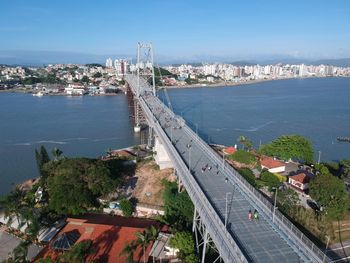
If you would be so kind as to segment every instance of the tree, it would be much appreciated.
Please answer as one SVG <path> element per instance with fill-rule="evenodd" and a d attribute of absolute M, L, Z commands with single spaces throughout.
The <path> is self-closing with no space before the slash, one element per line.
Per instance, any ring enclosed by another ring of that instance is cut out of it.
<path fill-rule="evenodd" d="M 281 184 L 278 178 L 273 174 L 267 170 L 263 170 L 260 175 L 260 180 L 262 181 L 268 186 L 269 190 L 270 191 L 271 191 L 273 187 L 277 187 Z"/>
<path fill-rule="evenodd" d="M 133 255 L 134 249 L 135 249 L 133 244 L 127 243 L 124 247 L 120 254 L 121 255 L 122 255 L 126 256 L 126 260 L 125 263 L 133 263 Z"/>
<path fill-rule="evenodd" d="M 133 210 L 133 206 L 130 200 L 126 199 L 124 199 L 120 201 L 120 207 L 122 211 L 124 216 L 127 217 L 128 217 L 132 216 Z"/>
<path fill-rule="evenodd" d="M 90 79 L 86 76 L 83 76 L 81 80 L 81 82 L 88 83 L 89 83 Z"/>
<path fill-rule="evenodd" d="M 98 78 L 102 77 L 102 74 L 100 72 L 96 72 L 93 76 L 93 78 Z"/>
<path fill-rule="evenodd" d="M 339 164 L 340 168 L 339 166 L 340 172 L 340 176 L 341 178 L 346 180 L 349 181 L 350 177 L 350 159 L 343 159 L 345 160 L 341 160 Z"/>
<path fill-rule="evenodd" d="M 260 149 L 261 152 L 269 156 L 276 156 L 282 159 L 286 160 L 291 159 L 295 159 L 306 162 L 311 163 L 313 160 L 313 149 L 310 141 L 303 137 L 298 135 L 283 135 L 270 143 L 262 146 Z"/>
<path fill-rule="evenodd" d="M 311 181 L 309 186 L 310 192 L 311 197 L 324 207 L 326 214 L 326 218 L 333 220 L 339 220 L 343 218 L 345 214 L 349 207 L 349 201 L 348 194 L 346 190 L 344 182 L 336 177 L 329 174 L 319 174 Z"/>
<path fill-rule="evenodd" d="M 92 247 L 92 241 L 90 240 L 85 240 L 83 241 L 78 243 L 73 246 L 70 250 L 66 252 L 60 257 L 60 261 L 58 262 L 76 263 L 84 263 L 85 261 L 86 256 L 93 253 L 94 251 Z"/>
<path fill-rule="evenodd" d="M 5 217 L 9 219 L 8 224 L 12 223 L 13 217 L 16 217 L 20 226 L 22 219 L 21 213 L 23 212 L 23 208 L 25 205 L 25 200 L 24 202 L 25 196 L 25 192 L 17 187 L 7 195 L 0 200 L 0 207 L 4 208 Z"/>
<path fill-rule="evenodd" d="M 62 159 L 63 157 L 64 159 L 63 152 L 61 150 L 56 147 L 54 149 L 53 147 L 52 154 L 54 158 L 54 161 L 58 161 Z"/>
<path fill-rule="evenodd" d="M 177 186 L 175 182 L 170 182 L 165 180 L 163 182 L 165 186 L 165 190 L 163 195 L 164 201 L 165 214 L 163 218 L 165 222 L 173 227 L 174 229 L 182 231 L 191 229 L 193 217 L 194 209 L 193 203 L 187 193 L 188 192 L 178 192 Z"/>
<path fill-rule="evenodd" d="M 90 207 L 94 207 L 96 203 L 96 198 L 104 194 L 107 194 L 114 190 L 119 181 L 117 179 L 113 179 L 112 173 L 108 166 L 108 163 L 97 159 L 77 158 L 68 159 L 63 159 L 59 162 L 50 162 L 44 165 L 44 169 L 48 176 L 46 181 L 48 190 L 49 200 L 49 208 L 59 214 L 80 214 L 86 212 Z"/>
<path fill-rule="evenodd" d="M 23 241 L 16 247 L 15 247 L 9 257 L 4 263 L 13 263 L 11 262 L 18 263 L 25 263 L 29 262 L 27 259 L 28 249 L 29 243 L 24 241 Z"/>
<path fill-rule="evenodd" d="M 48 163 L 50 160 L 48 153 L 45 147 L 42 145 L 38 151 L 36 148 L 35 153 L 35 155 L 38 168 L 39 172 L 41 176 L 44 176 L 43 169 L 44 164 Z"/>
<path fill-rule="evenodd" d="M 179 253 L 178 256 L 183 260 L 186 262 L 198 262 L 198 260 L 195 254 L 195 245 L 192 234 L 191 232 L 176 232 L 176 234 L 172 237 L 170 241 L 170 245 L 175 248 L 179 249 Z M 193 261 L 193 259 L 197 260 Z"/>
<path fill-rule="evenodd" d="M 238 137 L 237 141 L 242 144 L 244 150 L 247 149 L 247 150 L 251 150 L 253 145 L 251 141 L 247 138 L 246 137 L 241 135 L 241 136 Z"/>
<path fill-rule="evenodd" d="M 151 240 L 150 237 L 149 233 L 146 230 L 142 232 L 138 232 L 135 234 L 137 239 L 136 238 L 135 244 L 136 248 L 137 246 L 141 246 L 143 250 L 143 259 L 144 263 L 146 263 L 146 254 L 145 252 L 146 248 Z"/>
<path fill-rule="evenodd" d="M 240 168 L 242 169 L 238 169 L 239 174 L 241 174 L 247 181 L 249 183 L 254 187 L 256 187 L 256 179 L 254 173 L 248 168 Z"/>
<path fill-rule="evenodd" d="M 295 208 L 298 204 L 300 200 L 298 195 L 293 189 L 287 188 L 289 189 L 279 191 L 275 191 L 275 195 L 277 192 L 277 201 L 281 210 L 283 210 L 285 213 L 290 214 Z"/>

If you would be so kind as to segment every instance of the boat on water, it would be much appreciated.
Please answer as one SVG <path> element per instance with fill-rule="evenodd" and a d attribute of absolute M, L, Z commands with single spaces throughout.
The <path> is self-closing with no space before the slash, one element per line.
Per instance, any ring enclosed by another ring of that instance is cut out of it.
<path fill-rule="evenodd" d="M 337 140 L 340 142 L 350 142 L 350 137 L 337 137 Z"/>
<path fill-rule="evenodd" d="M 41 92 L 37 92 L 39 93 L 34 93 L 33 96 L 42 97 L 44 94 Z"/>

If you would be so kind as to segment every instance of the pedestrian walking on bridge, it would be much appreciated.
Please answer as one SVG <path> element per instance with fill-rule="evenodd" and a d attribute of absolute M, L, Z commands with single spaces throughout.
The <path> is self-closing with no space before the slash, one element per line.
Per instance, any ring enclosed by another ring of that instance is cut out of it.
<path fill-rule="evenodd" d="M 254 218 L 255 220 L 259 220 L 259 215 L 257 210 L 255 208 L 254 213 Z"/>

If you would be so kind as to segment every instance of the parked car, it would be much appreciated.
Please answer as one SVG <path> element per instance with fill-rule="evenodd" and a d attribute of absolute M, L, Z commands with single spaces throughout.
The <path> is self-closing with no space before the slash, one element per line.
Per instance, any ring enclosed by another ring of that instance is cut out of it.
<path fill-rule="evenodd" d="M 315 202 L 313 200 L 307 199 L 307 201 L 306 201 L 309 207 L 318 212 L 320 211 L 320 206 Z"/>

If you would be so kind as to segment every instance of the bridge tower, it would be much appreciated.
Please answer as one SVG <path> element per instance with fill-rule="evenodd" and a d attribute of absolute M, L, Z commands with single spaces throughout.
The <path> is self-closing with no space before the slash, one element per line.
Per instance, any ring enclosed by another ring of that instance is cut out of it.
<path fill-rule="evenodd" d="M 141 43 L 139 42 L 137 46 L 137 61 L 136 65 L 137 77 L 137 83 L 135 107 L 135 123 L 134 132 L 140 132 L 141 128 L 142 122 L 144 118 L 142 110 L 137 100 L 140 95 L 146 92 L 151 92 L 155 97 L 156 93 L 155 86 L 154 63 L 153 47 L 152 43 Z M 144 79 L 150 85 L 144 85 Z M 151 130 L 148 134 L 152 134 Z M 147 89 L 151 88 L 151 90 Z M 143 81 L 139 80 L 142 79 Z"/>

